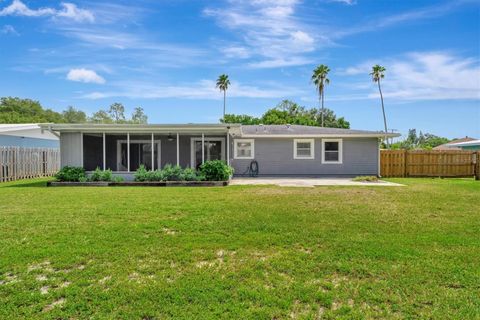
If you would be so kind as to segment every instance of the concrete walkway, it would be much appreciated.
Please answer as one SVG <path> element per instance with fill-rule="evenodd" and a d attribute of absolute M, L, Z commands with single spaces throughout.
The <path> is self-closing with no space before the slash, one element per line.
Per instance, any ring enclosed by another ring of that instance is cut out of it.
<path fill-rule="evenodd" d="M 230 185 L 275 185 L 287 187 L 303 187 L 326 186 L 403 186 L 405 185 L 380 180 L 377 182 L 356 182 L 349 178 L 249 178 L 237 177 L 231 180 Z"/>

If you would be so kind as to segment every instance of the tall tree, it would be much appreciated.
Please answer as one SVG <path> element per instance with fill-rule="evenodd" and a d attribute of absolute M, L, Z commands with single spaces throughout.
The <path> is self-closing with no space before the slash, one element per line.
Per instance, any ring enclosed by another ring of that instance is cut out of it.
<path fill-rule="evenodd" d="M 146 114 L 144 112 L 143 108 L 139 107 L 136 107 L 132 113 L 131 122 L 135 124 L 147 124 L 148 120 L 148 118 Z"/>
<path fill-rule="evenodd" d="M 62 112 L 62 115 L 66 123 L 85 123 L 87 122 L 87 118 L 85 112 L 76 109 L 72 106 L 69 106 L 67 109 Z"/>
<path fill-rule="evenodd" d="M 114 123 L 113 119 L 112 119 L 107 111 L 103 110 L 100 110 L 96 112 L 92 114 L 93 115 L 89 118 L 89 122 L 95 123 L 99 123 L 108 124 Z"/>
<path fill-rule="evenodd" d="M 125 123 L 125 114 L 124 116 L 125 111 L 125 107 L 120 103 L 113 103 L 110 107 L 108 113 L 115 123 Z"/>
<path fill-rule="evenodd" d="M 2 97 L 0 100 L 0 123 L 60 123 L 65 122 L 63 116 L 59 113 L 50 109 L 44 109 L 41 104 L 37 101 L 29 99 L 24 99 L 16 97 Z"/>
<path fill-rule="evenodd" d="M 386 134 L 388 133 L 386 116 L 385 112 L 383 96 L 381 88 L 381 80 L 382 78 L 383 80 L 386 69 L 384 67 L 377 64 L 372 67 L 372 72 L 369 74 L 372 76 L 372 80 L 378 84 L 379 94 L 380 92 L 381 103 L 384 123 L 385 137 L 387 148 L 389 147 L 389 142 Z"/>
<path fill-rule="evenodd" d="M 224 95 L 223 114 L 223 118 L 225 118 L 226 106 L 226 92 L 230 84 L 230 82 L 228 76 L 229 75 L 223 74 L 219 76 L 216 83 L 216 88 L 219 88 L 221 92 L 222 90 Z"/>
<path fill-rule="evenodd" d="M 312 81 L 315 85 L 317 89 L 321 103 L 321 126 L 324 127 L 324 103 L 325 89 L 325 85 L 329 84 L 330 80 L 327 77 L 330 70 L 328 66 L 322 64 L 318 66 L 317 67 L 317 68 L 313 70 L 313 74 L 311 78 Z"/>

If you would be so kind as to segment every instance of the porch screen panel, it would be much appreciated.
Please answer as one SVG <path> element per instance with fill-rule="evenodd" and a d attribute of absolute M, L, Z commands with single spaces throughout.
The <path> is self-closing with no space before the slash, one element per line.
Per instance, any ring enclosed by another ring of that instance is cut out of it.
<path fill-rule="evenodd" d="M 152 161 L 151 155 L 152 151 L 151 134 L 130 134 L 130 171 L 136 171 L 141 165 L 145 166 L 147 170 L 152 170 Z"/>
<path fill-rule="evenodd" d="M 106 168 L 115 171 L 128 171 L 127 164 L 127 134 L 106 134 Z"/>
<path fill-rule="evenodd" d="M 97 168 L 103 169 L 103 133 L 83 133 L 83 165 L 86 171 L 92 171 Z"/>

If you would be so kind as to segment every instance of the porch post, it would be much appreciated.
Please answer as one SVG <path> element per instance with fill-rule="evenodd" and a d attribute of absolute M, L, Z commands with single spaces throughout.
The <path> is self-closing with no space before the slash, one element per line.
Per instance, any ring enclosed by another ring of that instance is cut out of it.
<path fill-rule="evenodd" d="M 84 167 L 84 154 L 83 137 L 83 132 L 80 132 L 80 141 L 81 157 L 81 163 L 80 161 L 81 165 L 79 166 Z"/>
<path fill-rule="evenodd" d="M 151 167 L 152 165 L 151 169 L 152 171 L 156 170 L 154 168 L 154 133 L 151 133 Z"/>
<path fill-rule="evenodd" d="M 204 164 L 204 145 L 205 141 L 204 137 L 204 133 L 202 133 L 202 164 Z"/>
<path fill-rule="evenodd" d="M 131 134 L 127 133 L 127 172 L 130 172 L 130 135 Z"/>
<path fill-rule="evenodd" d="M 227 151 L 226 149 L 227 157 L 227 164 L 229 167 L 230 163 L 230 140 L 229 133 L 227 130 L 227 138 L 226 142 L 227 141 L 226 145 Z"/>
<path fill-rule="evenodd" d="M 176 155 L 177 161 L 177 165 L 178 167 L 180 163 L 179 160 L 179 133 L 177 133 L 176 136 Z"/>
<path fill-rule="evenodd" d="M 103 134 L 103 170 L 106 170 L 106 135 L 104 131 Z"/>

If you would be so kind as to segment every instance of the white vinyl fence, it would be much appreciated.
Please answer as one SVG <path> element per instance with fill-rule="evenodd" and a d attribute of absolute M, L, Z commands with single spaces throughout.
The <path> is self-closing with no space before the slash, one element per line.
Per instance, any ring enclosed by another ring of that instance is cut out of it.
<path fill-rule="evenodd" d="M 60 151 L 56 148 L 36 148 L 8 147 L 0 146 L 0 182 L 12 181 L 16 180 L 48 176 L 54 175 L 60 168 Z"/>

